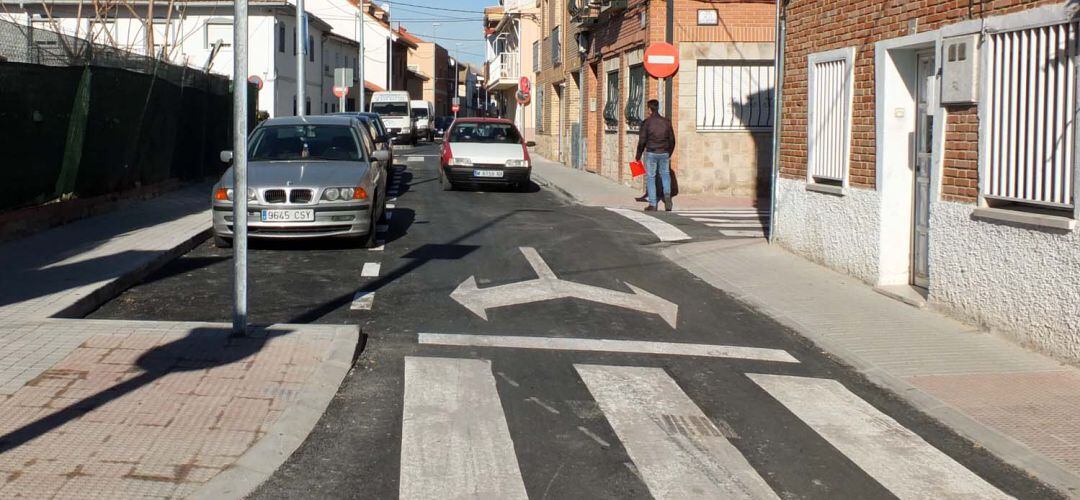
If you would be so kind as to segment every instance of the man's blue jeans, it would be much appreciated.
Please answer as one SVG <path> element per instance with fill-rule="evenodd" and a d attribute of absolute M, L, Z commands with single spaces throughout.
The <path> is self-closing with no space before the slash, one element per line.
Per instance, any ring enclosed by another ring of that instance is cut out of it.
<path fill-rule="evenodd" d="M 658 194 L 656 191 L 656 178 L 658 171 L 661 178 L 662 186 L 664 194 L 671 193 L 670 162 L 670 153 L 659 153 L 645 152 L 644 161 L 646 168 L 646 185 L 648 202 L 650 206 L 656 206 L 658 202 Z"/>

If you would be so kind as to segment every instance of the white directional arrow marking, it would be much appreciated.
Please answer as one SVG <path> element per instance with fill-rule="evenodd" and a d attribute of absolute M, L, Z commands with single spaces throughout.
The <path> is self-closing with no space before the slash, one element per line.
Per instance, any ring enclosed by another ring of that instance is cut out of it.
<path fill-rule="evenodd" d="M 475 277 L 471 276 L 459 285 L 449 296 L 481 318 L 487 320 L 487 309 L 564 298 L 574 298 L 612 305 L 625 308 L 658 315 L 674 329 L 676 325 L 678 306 L 671 302 L 628 283 L 625 284 L 634 292 L 629 293 L 558 279 L 554 273 L 533 247 L 519 247 L 537 275 L 537 279 L 480 289 L 477 284 Z"/>

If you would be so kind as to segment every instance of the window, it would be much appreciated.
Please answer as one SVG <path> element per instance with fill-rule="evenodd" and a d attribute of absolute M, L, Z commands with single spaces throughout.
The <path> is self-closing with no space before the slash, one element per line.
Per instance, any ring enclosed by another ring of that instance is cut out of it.
<path fill-rule="evenodd" d="M 307 46 L 308 52 L 308 57 L 310 62 L 315 62 L 315 49 L 314 38 L 309 35 L 308 38 L 308 42 Z"/>
<path fill-rule="evenodd" d="M 371 103 L 371 112 L 375 113 L 381 116 L 399 117 L 408 116 L 409 114 L 409 103 L 404 101 L 379 101 Z"/>
<path fill-rule="evenodd" d="M 152 23 L 153 36 L 154 56 L 162 56 L 167 57 L 169 53 L 177 43 L 176 37 L 178 35 L 170 22 L 160 22 L 156 21 Z M 230 28 L 230 39 L 225 42 L 232 44 Z"/>
<path fill-rule="evenodd" d="M 562 43 L 560 33 L 560 27 L 556 26 L 552 31 L 551 40 L 552 60 L 554 65 L 560 65 L 562 56 Z"/>
<path fill-rule="evenodd" d="M 854 48 L 847 48 L 811 55 L 809 59 L 808 120 L 808 180 L 820 183 L 840 185 L 844 183 L 849 161 L 853 75 Z"/>
<path fill-rule="evenodd" d="M 702 131 L 768 129 L 773 126 L 773 100 L 775 73 L 772 61 L 699 61 L 697 73 L 697 130 Z"/>
<path fill-rule="evenodd" d="M 206 23 L 206 48 L 211 48 L 220 40 L 222 48 L 228 48 L 232 46 L 233 36 L 233 29 L 232 24 L 220 23 Z"/>
<path fill-rule="evenodd" d="M 984 102 L 989 120 L 983 139 L 986 155 L 984 162 L 983 195 L 988 198 L 1061 208 L 1075 207 L 1075 155 L 1074 144 L 1076 133 L 1073 117 L 1077 109 L 1075 57 L 1079 54 L 1077 44 L 1078 22 L 990 34 L 986 45 L 988 85 Z"/>
<path fill-rule="evenodd" d="M 541 85 L 537 85 L 536 90 L 536 97 L 534 105 L 536 109 L 535 118 L 535 127 L 537 131 L 542 131 L 544 122 L 543 111 L 544 113 L 544 87 Z"/>
<path fill-rule="evenodd" d="M 540 61 L 541 59 L 540 44 L 539 40 L 533 42 L 532 49 L 532 71 L 536 72 L 540 71 Z"/>
<path fill-rule="evenodd" d="M 618 128 L 619 120 L 619 74 L 618 70 L 612 70 L 607 73 L 606 79 L 607 83 L 605 97 L 605 105 L 603 111 L 603 117 L 608 130 L 614 130 Z"/>
<path fill-rule="evenodd" d="M 277 46 L 278 53 L 285 53 L 285 46 L 286 42 L 285 27 L 284 23 L 279 22 L 277 26 L 277 38 L 276 42 Z"/>
<path fill-rule="evenodd" d="M 263 126 L 255 132 L 251 142 L 250 161 L 313 161 L 317 160 L 334 161 L 354 161 L 362 159 L 360 146 L 355 130 L 346 126 L 315 125 Z"/>
<path fill-rule="evenodd" d="M 516 127 L 510 124 L 465 122 L 454 125 L 450 132 L 450 142 L 461 143 L 511 144 L 521 144 L 521 137 Z"/>
<path fill-rule="evenodd" d="M 629 73 L 627 102 L 624 110 L 627 123 L 630 128 L 637 129 L 645 117 L 645 100 L 647 80 L 643 65 L 636 65 L 629 68 Z"/>

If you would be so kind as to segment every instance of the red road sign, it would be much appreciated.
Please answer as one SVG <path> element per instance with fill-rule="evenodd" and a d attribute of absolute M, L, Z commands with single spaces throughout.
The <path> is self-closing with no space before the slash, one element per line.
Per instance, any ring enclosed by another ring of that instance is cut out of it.
<path fill-rule="evenodd" d="M 529 94 L 531 89 L 530 81 L 528 77 L 522 76 L 519 81 L 519 92 L 525 94 Z"/>
<path fill-rule="evenodd" d="M 347 96 L 349 92 L 349 88 L 347 87 L 335 86 L 333 89 L 333 93 L 335 97 L 341 98 Z"/>
<path fill-rule="evenodd" d="M 647 72 L 654 77 L 659 78 L 666 78 L 672 76 L 677 71 L 679 64 L 679 58 L 676 48 L 670 44 L 662 42 L 654 43 L 647 47 L 644 53 L 644 65 Z"/>
<path fill-rule="evenodd" d="M 457 113 L 459 112 L 460 106 L 456 104 L 455 104 L 451 106 L 451 108 L 452 112 L 456 114 Z"/>
<path fill-rule="evenodd" d="M 264 83 L 261 77 L 256 75 L 252 75 L 248 77 L 248 82 L 255 85 L 257 90 L 261 91 L 263 87 Z"/>

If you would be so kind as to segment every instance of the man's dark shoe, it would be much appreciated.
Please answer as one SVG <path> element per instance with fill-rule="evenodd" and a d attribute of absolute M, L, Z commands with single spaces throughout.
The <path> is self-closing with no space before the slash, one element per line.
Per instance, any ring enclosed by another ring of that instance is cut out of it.
<path fill-rule="evenodd" d="M 635 198 L 635 201 L 642 202 L 647 202 L 648 200 L 648 195 L 646 194 L 642 195 L 642 196 Z"/>
<path fill-rule="evenodd" d="M 673 205 L 671 196 L 665 196 L 664 199 L 665 211 L 670 211 L 673 209 Z"/>
<path fill-rule="evenodd" d="M 643 210 L 646 211 L 657 211 L 657 207 L 653 205 L 649 205 Z"/>

